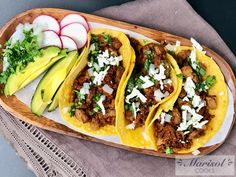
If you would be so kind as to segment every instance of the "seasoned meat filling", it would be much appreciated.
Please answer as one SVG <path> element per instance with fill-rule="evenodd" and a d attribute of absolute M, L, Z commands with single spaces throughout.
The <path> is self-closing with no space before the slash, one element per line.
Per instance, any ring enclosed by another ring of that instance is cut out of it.
<path fill-rule="evenodd" d="M 125 99 L 125 118 L 131 123 L 129 124 L 134 124 L 133 128 L 143 126 L 151 108 L 155 105 L 160 101 L 172 93 L 174 89 L 172 83 L 170 76 L 171 68 L 170 64 L 166 56 L 166 52 L 163 45 L 160 44 L 150 43 L 143 46 L 136 40 L 130 37 L 131 44 L 135 51 L 136 55 L 136 65 L 131 77 L 128 83 L 126 88 Z"/>
<path fill-rule="evenodd" d="M 122 44 L 117 38 L 113 38 L 107 34 L 103 33 L 105 34 L 92 35 L 90 51 L 88 58 L 88 64 L 81 72 L 76 79 L 73 85 L 74 90 L 71 95 L 71 100 L 74 104 L 72 106 L 70 111 L 71 115 L 76 117 L 84 123 L 91 122 L 91 127 L 96 130 L 108 124 L 110 125 L 114 125 L 116 116 L 115 106 L 115 102 L 116 92 L 120 82 L 122 76 L 125 69 L 122 66 L 122 56 L 120 56 L 119 50 Z"/>
<path fill-rule="evenodd" d="M 178 63 L 182 72 L 183 78 L 183 85 L 179 97 L 174 105 L 173 109 L 166 113 L 162 112 L 154 124 L 155 136 L 157 138 L 158 152 L 166 152 L 167 149 L 171 149 L 174 153 L 175 152 L 181 149 L 186 149 L 190 148 L 192 144 L 192 140 L 201 136 L 205 134 L 205 128 L 209 122 L 214 116 L 209 113 L 209 109 L 216 109 L 217 105 L 216 96 L 208 94 L 208 90 L 215 82 L 215 76 L 207 76 L 204 81 L 204 77 L 206 72 L 206 67 L 202 63 L 194 61 L 190 58 L 191 50 L 183 50 L 174 56 Z"/>

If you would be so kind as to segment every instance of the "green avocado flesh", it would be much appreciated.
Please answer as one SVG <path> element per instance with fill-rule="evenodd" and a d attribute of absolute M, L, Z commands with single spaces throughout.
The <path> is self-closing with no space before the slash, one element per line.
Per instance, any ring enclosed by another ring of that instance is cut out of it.
<path fill-rule="evenodd" d="M 58 106 L 59 99 L 58 101 L 60 91 L 62 87 L 60 85 L 60 87 L 54 96 L 52 101 L 48 108 L 48 112 L 51 112 L 55 110 Z"/>
<path fill-rule="evenodd" d="M 62 51 L 57 47 L 49 47 L 41 50 L 41 55 L 37 57 L 34 58 L 34 62 L 29 63 L 23 70 L 19 71 L 18 71 L 14 74 L 10 75 L 4 88 L 4 94 L 7 95 L 12 95 L 19 90 L 28 84 L 32 81 L 56 62 L 57 61 L 63 57 L 66 56 L 66 51 Z"/>
<path fill-rule="evenodd" d="M 31 108 L 32 112 L 39 116 L 42 115 L 47 106 L 53 101 L 53 96 L 56 95 L 54 96 L 58 95 L 56 93 L 59 88 L 63 82 L 78 58 L 78 54 L 77 51 L 71 51 L 67 56 L 60 60 L 54 65 L 50 68 L 40 81 L 37 87 L 33 97 L 31 101 Z M 55 107 L 52 104 L 51 108 Z M 56 102 L 57 104 L 56 99 L 54 105 Z"/>

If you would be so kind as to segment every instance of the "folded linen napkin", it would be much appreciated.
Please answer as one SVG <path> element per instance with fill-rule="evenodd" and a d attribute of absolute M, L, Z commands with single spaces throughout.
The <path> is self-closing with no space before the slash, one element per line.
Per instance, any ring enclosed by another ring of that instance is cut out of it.
<path fill-rule="evenodd" d="M 0 128 L 6 137 L 17 151 L 20 156 L 22 156 L 37 176 L 105 176 L 120 176 L 159 176 L 166 177 L 175 175 L 175 166 L 174 159 L 161 158 L 138 154 L 115 148 L 62 135 L 40 129 L 19 120 L 7 113 L 2 109 L 0 109 Z M 117 6 L 106 8 L 95 12 L 95 14 L 140 25 L 153 28 L 160 30 L 187 37 L 195 37 L 201 43 L 216 51 L 236 70 L 236 58 L 228 48 L 220 37 L 213 28 L 204 21 L 191 7 L 185 0 L 138 0 Z M 232 140 L 236 139 L 236 128 L 234 127 L 225 144 L 220 147 L 214 154 L 236 154 L 236 142 Z"/>

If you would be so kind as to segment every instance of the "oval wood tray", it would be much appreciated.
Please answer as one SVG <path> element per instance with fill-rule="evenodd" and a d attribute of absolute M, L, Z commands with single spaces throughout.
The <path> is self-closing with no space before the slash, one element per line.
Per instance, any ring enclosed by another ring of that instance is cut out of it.
<path fill-rule="evenodd" d="M 185 45 L 192 46 L 189 40 L 179 36 L 174 35 L 164 32 L 135 25 L 122 22 L 88 14 L 67 10 L 62 9 L 46 8 L 41 9 L 33 9 L 22 13 L 17 15 L 11 20 L 1 29 L 0 34 L 0 44 L 4 44 L 6 40 L 8 40 L 14 31 L 16 26 L 20 23 L 32 22 L 35 17 L 39 15 L 44 14 L 50 15 L 54 17 L 58 20 L 60 20 L 66 15 L 72 13 L 77 13 L 82 15 L 90 22 L 95 22 L 110 25 L 121 28 L 136 32 L 144 35 L 157 41 L 161 41 L 165 40 L 170 43 L 175 44 L 176 40 L 180 40 L 181 45 Z M 172 158 L 177 157 L 185 158 L 194 157 L 191 153 L 187 154 L 174 154 L 168 155 L 163 153 L 159 153 L 153 150 L 140 149 L 117 144 L 102 140 L 97 139 L 74 131 L 70 129 L 63 125 L 59 124 L 44 117 L 38 117 L 34 115 L 28 107 L 14 96 L 6 97 L 2 94 L 0 94 L 0 105 L 6 110 L 16 117 L 24 121 L 41 128 L 51 131 L 83 139 L 92 141 L 127 150 L 150 155 Z M 236 110 L 236 81 L 233 73 L 230 67 L 223 58 L 208 48 L 204 47 L 204 49 L 207 53 L 207 55 L 213 58 L 217 63 L 220 67 L 225 77 L 227 83 L 234 96 L 234 107 Z M 219 147 L 223 142 L 212 146 L 200 148 L 200 155 L 205 155 L 213 151 Z M 234 120 L 230 128 L 232 128 L 235 120 Z"/>

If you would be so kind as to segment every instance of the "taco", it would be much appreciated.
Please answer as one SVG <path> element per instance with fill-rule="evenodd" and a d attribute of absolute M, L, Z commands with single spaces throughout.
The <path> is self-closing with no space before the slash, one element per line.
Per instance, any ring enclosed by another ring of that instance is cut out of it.
<path fill-rule="evenodd" d="M 180 46 L 176 48 L 176 51 L 172 52 L 173 55 L 181 69 L 182 73 L 179 77 L 182 77 L 183 83 L 180 88 L 180 93 L 176 95 L 159 107 L 157 112 L 153 119 L 148 119 L 146 123 L 146 130 L 149 138 L 156 150 L 160 152 L 173 153 L 189 153 L 194 151 L 201 147 L 212 138 L 214 134 L 218 131 L 224 119 L 227 110 L 228 98 L 227 88 L 224 79 L 223 75 L 220 70 L 220 69 L 213 59 L 207 56 L 200 45 L 192 38 L 193 47 Z M 168 110 L 165 110 L 164 107 L 172 107 Z"/>
<path fill-rule="evenodd" d="M 154 115 L 157 107 L 164 102 L 170 99 L 176 93 L 178 86 L 179 79 L 176 75 L 180 73 L 180 71 L 176 62 L 166 51 L 163 45 L 161 44 L 145 41 L 147 40 L 137 40 L 133 38 L 130 38 L 131 44 L 135 51 L 136 57 L 136 62 L 131 65 L 130 70 L 128 77 L 130 79 L 122 86 L 126 88 L 121 90 L 123 91 L 120 95 L 120 101 L 118 109 L 118 117 L 116 123 L 117 131 L 121 140 L 123 144 L 130 146 L 142 148 L 151 148 L 151 145 L 146 136 L 145 131 L 145 123 L 147 118 L 151 119 Z"/>
<path fill-rule="evenodd" d="M 133 58 L 134 53 L 131 48 L 129 40 L 124 33 L 108 29 L 91 29 L 91 37 L 88 41 L 90 48 L 80 61 L 66 80 L 60 93 L 59 102 L 60 112 L 64 120 L 72 127 L 83 133 L 95 135 L 111 135 L 116 134 L 115 125 L 117 114 L 116 110 L 118 105 L 120 92 L 128 74 L 130 65 L 134 57 Z"/>

